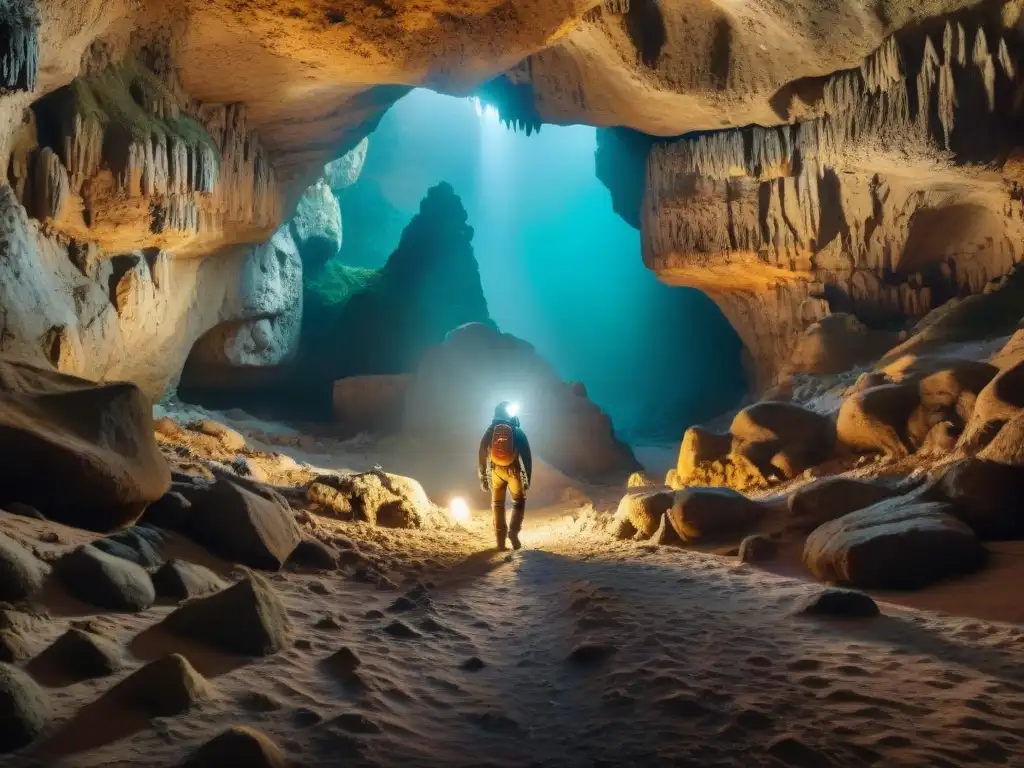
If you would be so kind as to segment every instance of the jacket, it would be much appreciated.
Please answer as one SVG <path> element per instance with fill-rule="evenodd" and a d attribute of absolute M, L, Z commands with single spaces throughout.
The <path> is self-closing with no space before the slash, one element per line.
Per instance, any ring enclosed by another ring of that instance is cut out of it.
<path fill-rule="evenodd" d="M 489 462 L 491 438 L 496 424 L 503 423 L 513 427 L 516 448 L 526 476 L 527 484 L 532 483 L 532 455 L 529 443 L 525 433 L 518 424 L 504 420 L 494 420 L 484 434 L 479 445 L 478 468 L 478 474 L 482 479 L 487 475 Z"/>

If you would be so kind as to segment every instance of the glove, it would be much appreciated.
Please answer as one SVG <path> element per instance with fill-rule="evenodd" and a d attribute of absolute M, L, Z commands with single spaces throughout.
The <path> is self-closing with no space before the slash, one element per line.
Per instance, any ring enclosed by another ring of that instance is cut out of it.
<path fill-rule="evenodd" d="M 479 478 L 481 489 L 485 492 L 489 492 L 490 488 L 487 478 L 482 475 Z"/>

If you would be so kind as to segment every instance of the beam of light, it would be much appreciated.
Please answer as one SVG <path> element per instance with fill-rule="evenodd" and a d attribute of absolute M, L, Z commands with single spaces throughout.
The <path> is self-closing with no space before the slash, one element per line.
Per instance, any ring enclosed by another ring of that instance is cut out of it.
<path fill-rule="evenodd" d="M 507 412 L 510 417 L 514 417 L 518 415 L 520 411 L 520 404 L 517 402 L 511 402 L 507 408 Z"/>
<path fill-rule="evenodd" d="M 473 104 L 478 118 L 485 122 L 490 122 L 495 123 L 499 122 L 499 112 L 493 105 L 484 104 L 478 97 L 471 97 L 470 100 Z"/>
<path fill-rule="evenodd" d="M 458 524 L 463 525 L 470 523 L 472 519 L 472 514 L 465 500 L 459 496 L 451 500 L 449 504 L 449 514 L 453 521 Z"/>

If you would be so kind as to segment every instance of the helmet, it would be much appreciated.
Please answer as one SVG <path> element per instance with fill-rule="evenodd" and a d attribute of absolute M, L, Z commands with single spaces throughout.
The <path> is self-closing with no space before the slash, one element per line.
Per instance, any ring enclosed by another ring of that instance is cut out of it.
<path fill-rule="evenodd" d="M 518 403 L 503 401 L 496 406 L 494 414 L 494 420 L 506 422 L 518 427 L 520 423 L 518 417 L 519 407 Z"/>

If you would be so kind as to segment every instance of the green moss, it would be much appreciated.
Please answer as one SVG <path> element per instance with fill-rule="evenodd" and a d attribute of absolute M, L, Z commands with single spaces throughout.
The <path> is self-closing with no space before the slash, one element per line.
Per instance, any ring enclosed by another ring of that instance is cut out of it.
<path fill-rule="evenodd" d="M 219 147 L 203 126 L 197 121 L 183 114 L 166 120 L 152 114 L 152 104 L 176 102 L 174 97 L 164 83 L 151 71 L 134 59 L 127 59 L 121 64 L 111 67 L 96 75 L 78 79 L 41 100 L 38 108 L 46 115 L 55 113 L 66 129 L 76 116 L 86 121 L 94 121 L 106 129 L 116 128 L 125 132 L 132 141 L 149 141 L 162 138 L 166 140 L 177 139 L 194 148 L 206 147 L 220 161 Z"/>
<path fill-rule="evenodd" d="M 379 280 L 380 274 L 378 270 L 348 266 L 336 260 L 330 260 L 316 276 L 308 279 L 306 287 L 308 297 L 314 304 L 324 308 L 343 306 L 356 294 L 372 290 Z"/>

